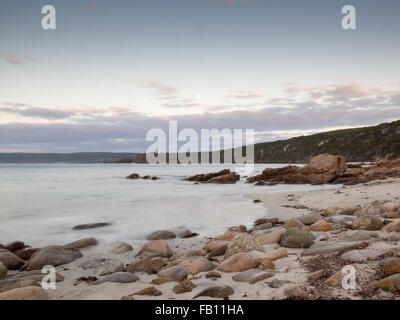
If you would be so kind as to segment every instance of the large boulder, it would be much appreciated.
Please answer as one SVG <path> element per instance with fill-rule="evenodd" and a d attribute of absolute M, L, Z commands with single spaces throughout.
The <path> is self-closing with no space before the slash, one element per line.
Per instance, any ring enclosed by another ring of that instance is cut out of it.
<path fill-rule="evenodd" d="M 0 249 L 0 262 L 2 262 L 4 266 L 5 266 L 10 270 L 16 270 L 20 269 L 24 264 L 24 261 L 20 258 L 11 252 L 6 249 Z"/>
<path fill-rule="evenodd" d="M 307 248 L 311 246 L 314 242 L 315 238 L 311 233 L 299 228 L 295 227 L 289 229 L 283 234 L 280 242 L 281 246 L 288 248 Z"/>
<path fill-rule="evenodd" d="M 223 261 L 218 269 L 224 272 L 240 272 L 248 270 L 256 267 L 257 265 L 257 260 L 251 254 L 247 253 L 238 253 L 234 255 Z"/>
<path fill-rule="evenodd" d="M 224 257 L 224 259 L 226 259 L 233 255 L 237 253 L 244 252 L 249 252 L 253 250 L 264 252 L 264 250 L 257 240 L 252 236 L 246 233 L 239 233 L 241 234 L 237 235 L 227 247 Z"/>
<path fill-rule="evenodd" d="M 376 216 L 361 216 L 353 220 L 351 227 L 352 230 L 359 230 L 374 231 L 381 230 L 383 223 L 382 219 Z"/>
<path fill-rule="evenodd" d="M 165 240 L 153 240 L 144 245 L 137 255 L 138 256 L 139 256 L 145 253 L 149 253 L 154 255 L 157 256 L 166 257 L 170 257 L 174 254 L 173 253 L 169 247 Z"/>
<path fill-rule="evenodd" d="M 1 293 L 0 294 L 0 300 L 48 300 L 48 296 L 45 290 L 39 287 L 33 286 L 30 286 L 26 287 L 18 288 Z"/>
<path fill-rule="evenodd" d="M 24 268 L 29 271 L 42 269 L 44 266 L 49 265 L 56 267 L 56 266 L 66 264 L 71 262 L 82 257 L 82 254 L 79 249 L 62 246 L 48 246 L 43 248 L 32 256 L 25 265 Z"/>
<path fill-rule="evenodd" d="M 309 167 L 314 170 L 324 172 L 329 172 L 339 174 L 344 173 L 347 169 L 346 161 L 345 157 L 336 155 L 326 154 L 322 154 L 312 158 L 309 163 Z"/>

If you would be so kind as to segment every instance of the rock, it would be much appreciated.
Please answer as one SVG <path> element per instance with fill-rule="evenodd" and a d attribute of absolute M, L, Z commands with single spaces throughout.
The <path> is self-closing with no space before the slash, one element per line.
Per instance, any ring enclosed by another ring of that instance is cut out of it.
<path fill-rule="evenodd" d="M 227 247 L 230 242 L 228 241 L 212 240 L 206 244 L 203 248 L 204 250 L 208 252 L 212 252 L 218 249 L 221 250 L 226 250 Z M 221 249 L 221 248 L 225 248 L 226 249 Z"/>
<path fill-rule="evenodd" d="M 146 236 L 146 240 L 163 240 L 176 238 L 176 236 L 173 232 L 166 230 L 161 230 L 151 233 L 150 235 Z"/>
<path fill-rule="evenodd" d="M 360 245 L 364 243 L 363 241 L 348 241 L 344 242 L 336 241 L 335 242 L 331 242 L 322 244 L 315 244 L 304 251 L 302 255 L 305 256 L 320 254 L 326 254 L 339 251 L 345 250 L 351 248 L 352 248 L 357 245 Z"/>
<path fill-rule="evenodd" d="M 238 253 L 234 255 L 223 261 L 218 269 L 224 272 L 239 272 L 254 268 L 257 266 L 257 261 L 253 256 L 248 253 Z"/>
<path fill-rule="evenodd" d="M 383 224 L 382 220 L 378 217 L 374 216 L 361 216 L 356 218 L 355 218 L 352 223 L 351 228 L 353 230 L 365 230 L 372 231 L 379 230 L 382 228 Z"/>
<path fill-rule="evenodd" d="M 120 261 L 115 259 L 106 259 L 105 265 L 104 269 L 99 272 L 99 276 L 105 276 L 120 272 L 124 271 L 124 266 L 123 262 Z"/>
<path fill-rule="evenodd" d="M 262 180 L 258 181 L 253 185 L 256 186 L 264 186 L 268 184 L 264 181 L 260 181 Z"/>
<path fill-rule="evenodd" d="M 39 248 L 27 248 L 23 249 L 17 250 L 13 253 L 23 260 L 27 261 L 28 260 L 30 259 L 33 254 L 40 250 Z"/>
<path fill-rule="evenodd" d="M 215 271 L 211 271 L 209 272 L 204 276 L 208 279 L 209 278 L 221 278 L 221 274 L 219 272 Z"/>
<path fill-rule="evenodd" d="M 176 230 L 175 233 L 179 238 L 184 238 L 182 239 L 190 238 L 198 236 L 198 234 L 193 232 L 190 230 L 186 228 L 180 228 Z"/>
<path fill-rule="evenodd" d="M 247 283 L 252 284 L 256 283 L 270 277 L 274 275 L 274 273 L 270 272 L 264 272 L 259 270 L 253 269 L 252 270 L 248 270 L 235 275 L 232 278 L 234 281 Z"/>
<path fill-rule="evenodd" d="M 262 270 L 271 270 L 275 269 L 275 265 L 274 264 L 270 258 L 265 258 L 261 260 L 258 267 L 259 268 Z"/>
<path fill-rule="evenodd" d="M 355 212 L 359 211 L 362 208 L 359 206 L 355 206 L 353 207 L 352 206 L 348 207 L 342 208 L 337 211 L 337 214 L 340 215 L 353 216 Z"/>
<path fill-rule="evenodd" d="M 32 256 L 25 265 L 24 268 L 29 271 L 32 270 L 41 270 L 44 266 L 49 265 L 56 267 L 57 266 L 69 263 L 73 261 L 82 257 L 82 253 L 78 249 L 61 246 L 48 246 L 43 248 Z"/>
<path fill-rule="evenodd" d="M 289 287 L 291 288 L 286 288 L 284 291 L 284 295 L 289 298 L 298 298 L 303 296 L 303 290 L 299 287 Z"/>
<path fill-rule="evenodd" d="M 247 227 L 244 225 L 240 225 L 238 226 L 234 226 L 229 228 L 230 231 L 239 232 L 237 233 L 242 233 L 247 232 Z"/>
<path fill-rule="evenodd" d="M 178 284 L 173 288 L 173 292 L 176 294 L 180 294 L 190 292 L 197 286 L 194 283 L 189 280 L 184 280 Z"/>
<path fill-rule="evenodd" d="M 0 280 L 2 280 L 6 278 L 8 272 L 8 268 L 1 262 L 0 263 Z"/>
<path fill-rule="evenodd" d="M 160 271 L 165 265 L 165 261 L 161 258 L 155 258 L 153 259 L 147 258 L 145 259 L 133 262 L 127 267 L 126 271 L 131 273 L 138 272 L 145 272 L 149 274 L 154 274 Z"/>
<path fill-rule="evenodd" d="M 394 221 L 396 222 L 392 222 L 383 227 L 383 229 L 382 230 L 386 232 L 400 232 L 400 221 Z"/>
<path fill-rule="evenodd" d="M 227 247 L 224 257 L 224 259 L 226 259 L 237 253 L 244 252 L 249 252 L 253 250 L 264 252 L 264 250 L 254 237 L 246 233 L 241 233 L 237 235 Z"/>
<path fill-rule="evenodd" d="M 320 231 L 323 232 L 330 231 L 334 229 L 332 224 L 331 224 L 324 220 L 320 220 L 311 225 L 311 230 L 316 232 Z"/>
<path fill-rule="evenodd" d="M 92 285 L 98 285 L 106 282 L 121 283 L 131 283 L 135 282 L 140 279 L 139 278 L 139 277 L 129 272 L 117 272 L 105 277 L 105 278 L 97 280 L 93 282 L 92 281 Z"/>
<path fill-rule="evenodd" d="M 174 254 L 173 253 L 166 242 L 163 240 L 152 240 L 143 246 L 143 247 L 137 255 L 137 256 L 142 255 L 142 254 L 147 252 L 153 254 L 157 256 L 166 257 L 170 257 Z"/>
<path fill-rule="evenodd" d="M 135 173 L 131 174 L 130 175 L 125 178 L 127 179 L 139 179 L 140 178 L 139 174 Z"/>
<path fill-rule="evenodd" d="M 273 280 L 267 284 L 271 288 L 279 288 L 288 283 L 290 282 L 286 280 L 273 279 L 275 280 Z"/>
<path fill-rule="evenodd" d="M 215 268 L 214 264 L 207 259 L 203 257 L 194 257 L 182 262 L 177 265 L 164 269 L 158 272 L 159 277 L 167 278 L 176 281 L 181 281 L 187 278 L 188 275 L 194 275 L 201 272 L 210 271 Z"/>
<path fill-rule="evenodd" d="M 396 211 L 391 211 L 385 214 L 385 218 L 392 219 L 396 219 L 400 218 L 400 213 Z"/>
<path fill-rule="evenodd" d="M 393 274 L 400 273 L 400 258 L 395 258 L 388 261 L 385 263 L 383 268 L 385 273 L 388 274 Z"/>
<path fill-rule="evenodd" d="M 14 278 L 10 278 L 12 279 L 1 280 L 0 283 L 0 293 L 19 288 L 31 286 L 40 286 L 39 282 L 35 281 L 37 280 L 22 279 Z"/>
<path fill-rule="evenodd" d="M 377 215 L 382 215 L 387 211 L 388 211 L 387 209 L 382 202 L 378 201 L 375 201 L 371 203 L 366 207 L 362 210 L 362 215 L 372 216 Z"/>
<path fill-rule="evenodd" d="M 400 290 L 400 274 L 395 274 L 374 283 L 373 285 L 375 288 L 379 288 L 386 289 L 393 293 L 394 293 Z"/>
<path fill-rule="evenodd" d="M 103 222 L 105 223 L 100 223 L 86 224 L 78 225 L 74 227 L 73 226 L 73 230 L 81 230 L 97 228 L 104 227 L 112 225 L 109 223 Z"/>
<path fill-rule="evenodd" d="M 130 251 L 134 251 L 133 250 L 132 244 L 131 246 L 130 244 L 123 242 L 118 241 L 113 243 L 110 249 L 110 252 L 114 254 L 120 254 L 125 253 Z"/>
<path fill-rule="evenodd" d="M 299 228 L 294 227 L 289 229 L 283 234 L 280 242 L 281 246 L 288 248 L 307 248 L 311 246 L 314 242 L 315 237 L 309 232 L 303 230 Z"/>
<path fill-rule="evenodd" d="M 288 257 L 288 253 L 286 249 L 284 248 L 279 248 L 273 251 L 273 252 L 269 254 L 269 258 L 273 261 L 286 257 Z"/>
<path fill-rule="evenodd" d="M 21 268 L 24 264 L 24 261 L 20 258 L 11 252 L 6 249 L 0 249 L 0 262 L 2 262 L 4 266 L 5 266 L 10 270 L 17 270 Z"/>
<path fill-rule="evenodd" d="M 214 286 L 207 288 L 200 292 L 200 293 L 193 297 L 193 299 L 203 296 L 215 298 L 224 298 L 234 294 L 234 289 L 229 286 Z"/>
<path fill-rule="evenodd" d="M 345 228 L 348 229 L 350 228 L 354 219 L 353 217 L 344 217 L 338 220 L 334 223 L 334 229 L 338 230 L 341 229 Z"/>
<path fill-rule="evenodd" d="M 288 229 L 294 227 L 303 228 L 304 226 L 305 225 L 296 219 L 290 219 L 288 220 L 287 220 L 283 226 L 283 228 Z"/>
<path fill-rule="evenodd" d="M 284 228 L 277 230 L 264 235 L 256 238 L 257 240 L 261 245 L 273 243 L 278 243 L 281 241 L 282 235 L 283 235 L 288 231 Z"/>
<path fill-rule="evenodd" d="M 31 280 L 35 281 L 40 282 L 42 281 L 45 274 L 42 273 L 42 270 L 31 270 L 33 271 L 20 272 L 13 276 L 14 277 L 18 279 L 27 280 Z M 60 282 L 64 281 L 64 276 L 63 276 L 57 272 L 56 273 L 56 282 Z"/>
<path fill-rule="evenodd" d="M 340 256 L 341 259 L 349 262 L 356 263 L 360 263 L 365 262 L 371 259 L 374 259 L 385 253 L 387 251 L 381 250 L 369 250 L 363 249 L 365 250 L 352 250 L 345 253 Z"/>
<path fill-rule="evenodd" d="M 66 247 L 79 249 L 98 244 L 98 241 L 94 238 L 85 238 L 68 244 L 64 246 Z"/>
<path fill-rule="evenodd" d="M 329 172 L 341 174 L 347 171 L 346 159 L 344 157 L 335 155 L 327 154 L 322 154 L 312 158 L 309 163 L 309 167 L 314 170 L 326 172 Z"/>
<path fill-rule="evenodd" d="M 154 287 L 149 287 L 132 294 L 133 295 L 139 295 L 154 296 L 158 296 L 162 295 L 162 292 L 158 290 L 158 289 L 153 286 Z"/>
<path fill-rule="evenodd" d="M 152 280 L 151 283 L 152 284 L 157 285 L 161 285 L 165 283 L 169 282 L 172 280 L 165 278 L 156 278 Z"/>
<path fill-rule="evenodd" d="M 269 229 L 273 227 L 274 226 L 270 223 L 263 223 L 265 224 L 260 224 L 254 227 L 249 231 L 253 232 L 256 231 Z"/>
<path fill-rule="evenodd" d="M 18 288 L 1 293 L 0 294 L 0 300 L 48 300 L 48 296 L 44 289 L 34 286 L 27 286 L 29 287 Z"/>
<path fill-rule="evenodd" d="M 232 241 L 239 233 L 239 232 L 228 230 L 221 236 L 216 237 L 215 240 Z"/>
<path fill-rule="evenodd" d="M 341 271 L 338 271 L 325 281 L 324 283 L 330 286 L 335 287 L 339 287 L 342 283 L 342 279 L 343 281 L 344 276 Z"/>
<path fill-rule="evenodd" d="M 96 269 L 100 267 L 104 267 L 109 261 L 108 259 L 102 258 L 94 258 L 80 264 L 79 267 L 85 270 L 90 269 Z"/>
<path fill-rule="evenodd" d="M 225 255 L 226 251 L 228 247 L 228 244 L 224 244 L 209 253 L 208 258 L 210 258 Z"/>
<path fill-rule="evenodd" d="M 207 181 L 206 182 L 206 183 L 225 184 L 233 184 L 240 180 L 240 175 L 235 172 L 231 172 L 231 173 L 213 178 Z"/>
<path fill-rule="evenodd" d="M 298 221 L 304 225 L 311 225 L 315 223 L 320 220 L 323 220 L 323 217 L 318 213 L 310 213 L 306 215 L 304 215 L 301 217 L 297 218 Z"/>
<path fill-rule="evenodd" d="M 14 242 L 7 244 L 5 247 L 8 251 L 13 252 L 17 250 L 23 249 L 25 247 L 25 243 L 21 241 L 14 241 Z"/>
<path fill-rule="evenodd" d="M 327 208 L 323 210 L 323 214 L 321 215 L 328 217 L 335 215 L 336 215 L 337 212 L 339 212 L 340 208 L 336 207 L 329 207 L 331 208 Z"/>

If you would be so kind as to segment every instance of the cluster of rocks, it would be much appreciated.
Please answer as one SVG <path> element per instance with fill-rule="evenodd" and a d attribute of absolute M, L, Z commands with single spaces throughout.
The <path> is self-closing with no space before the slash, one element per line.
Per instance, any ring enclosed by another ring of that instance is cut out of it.
<path fill-rule="evenodd" d="M 198 174 L 184 179 L 182 180 L 188 181 L 192 181 L 198 183 L 205 183 L 226 184 L 234 184 L 238 181 L 240 180 L 240 175 L 235 172 L 231 172 L 229 169 L 225 169 L 215 173 L 202 174 Z"/>
<path fill-rule="evenodd" d="M 154 176 L 146 175 L 141 177 L 140 175 L 136 173 L 133 173 L 126 177 L 126 179 L 136 180 L 135 179 L 153 180 L 159 180 L 160 178 L 156 176 Z"/>
<path fill-rule="evenodd" d="M 310 184 L 314 185 L 323 184 L 337 184 L 352 185 L 369 182 L 375 180 L 383 180 L 389 178 L 400 178 L 400 159 L 394 160 L 381 160 L 376 162 L 369 166 L 346 164 L 346 160 L 343 156 L 326 154 L 322 154 L 312 158 L 307 166 L 301 167 L 291 165 L 280 168 L 267 168 L 259 175 L 251 177 L 247 179 L 247 183 L 256 183 L 257 185 L 296 184 Z"/>
<path fill-rule="evenodd" d="M 120 299 L 132 300 L 140 296 L 154 297 L 166 294 L 180 295 L 189 293 L 191 298 L 206 297 L 226 299 L 236 293 L 233 287 L 226 285 L 226 275 L 242 286 L 251 286 L 262 283 L 271 290 L 280 290 L 287 299 L 349 298 L 348 294 L 341 287 L 343 276 L 341 270 L 344 265 L 350 265 L 361 271 L 354 296 L 378 299 L 383 297 L 396 298 L 400 293 L 400 253 L 396 245 L 400 238 L 400 203 L 389 201 L 373 201 L 367 205 L 342 208 L 338 207 L 316 210 L 294 219 L 261 218 L 256 220 L 251 228 L 244 226 L 231 227 L 224 233 L 208 240 L 201 249 L 180 251 L 175 251 L 179 246 L 171 247 L 171 239 L 192 237 L 196 234 L 185 228 L 157 231 L 148 235 L 147 241 L 127 264 L 115 257 L 84 259 L 81 249 L 98 244 L 95 238 L 82 239 L 63 246 L 48 246 L 41 248 L 32 248 L 19 241 L 0 246 L 0 299 L 48 299 L 47 293 L 40 287 L 42 267 L 47 265 L 58 266 L 68 264 L 81 258 L 78 268 L 91 273 L 75 280 L 82 285 L 96 286 L 107 283 L 131 284 L 151 275 L 146 288 L 141 287 Z M 131 244 L 116 241 L 108 251 L 114 254 L 125 254 L 135 250 Z M 298 274 L 308 272 L 308 280 L 299 283 L 294 279 L 284 278 L 288 269 L 295 269 Z M 206 286 L 198 285 L 204 280 L 215 282 Z M 167 293 L 163 284 L 174 282 Z M 56 281 L 64 281 L 64 275 L 57 274 Z"/>

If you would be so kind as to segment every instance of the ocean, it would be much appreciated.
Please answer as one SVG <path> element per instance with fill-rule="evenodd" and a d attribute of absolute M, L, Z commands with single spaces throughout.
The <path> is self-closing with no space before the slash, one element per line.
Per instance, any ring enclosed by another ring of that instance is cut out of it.
<path fill-rule="evenodd" d="M 131 242 L 143 240 L 145 236 L 153 231 L 186 227 L 203 236 L 213 236 L 225 231 L 227 227 L 243 224 L 249 227 L 256 218 L 266 216 L 268 209 L 260 205 L 255 205 L 243 195 L 265 192 L 291 192 L 318 189 L 322 186 L 295 186 L 285 185 L 256 187 L 251 184 L 246 184 L 244 178 L 234 185 L 195 184 L 181 180 L 185 177 L 200 173 L 216 172 L 225 168 L 235 169 L 235 165 L 152 165 L 130 164 L 0 164 L 0 243 L 4 244 L 16 240 L 20 240 L 34 247 L 57 244 L 63 245 L 82 238 L 91 237 L 98 239 L 100 245 L 106 245 L 117 240 Z M 71 229 L 77 224 L 104 222 L 112 223 L 109 227 L 76 231 Z M 156 176 L 161 180 L 129 180 L 125 177 L 132 173 Z M 284 165 L 271 165 L 261 164 L 255 166 L 255 175 L 267 167 L 279 167 Z"/>

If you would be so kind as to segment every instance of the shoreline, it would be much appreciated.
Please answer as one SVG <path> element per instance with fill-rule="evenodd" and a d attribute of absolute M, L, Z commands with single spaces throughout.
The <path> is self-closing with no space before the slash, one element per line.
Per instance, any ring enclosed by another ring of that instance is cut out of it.
<path fill-rule="evenodd" d="M 258 261 L 264 260 L 275 254 L 277 249 L 284 248 L 288 254 L 273 261 L 274 269 L 263 269 L 265 278 L 253 284 L 235 281 L 232 277 L 242 272 L 225 272 L 220 270 L 224 258 L 220 256 L 209 259 L 215 266 L 211 271 L 219 273 L 220 278 L 207 278 L 208 270 L 189 274 L 188 278 L 196 287 L 188 292 L 176 294 L 173 289 L 181 282 L 172 280 L 162 284 L 156 285 L 151 282 L 158 277 L 156 273 L 134 272 L 140 280 L 130 283 L 107 282 L 96 285 L 89 281 L 77 281 L 82 277 L 94 277 L 104 279 L 98 274 L 111 262 L 124 265 L 121 271 L 134 261 L 144 261 L 148 259 L 160 259 L 157 255 L 148 254 L 137 256 L 143 246 L 134 244 L 132 251 L 117 254 L 109 252 L 109 248 L 95 245 L 81 248 L 82 257 L 72 262 L 56 267 L 56 271 L 65 278 L 62 282 L 57 282 L 57 290 L 47 290 L 48 298 L 53 299 L 78 299 L 87 300 L 110 299 L 114 300 L 127 299 L 185 300 L 192 299 L 203 290 L 216 285 L 232 287 L 234 293 L 229 296 L 230 300 L 249 299 L 253 300 L 262 299 L 372 299 L 400 299 L 399 294 L 380 289 L 371 291 L 370 284 L 382 275 L 380 263 L 384 256 L 397 256 L 396 244 L 400 239 L 398 232 L 390 233 L 379 230 L 372 231 L 343 229 L 320 231 L 307 230 L 315 237 L 314 246 L 351 240 L 354 245 L 345 250 L 308 256 L 302 254 L 308 249 L 284 247 L 277 240 L 262 245 L 263 252 L 252 251 L 248 253 L 257 257 Z M 260 199 L 262 203 L 250 204 L 256 206 L 262 205 L 268 209 L 263 219 L 279 218 L 284 224 L 311 214 L 320 214 L 333 207 L 366 206 L 376 200 L 394 203 L 400 207 L 400 200 L 396 192 L 400 187 L 400 178 L 359 185 L 320 190 L 298 192 L 256 193 L 243 196 L 247 199 L 252 200 Z M 201 235 L 186 239 L 170 239 L 164 241 L 174 253 L 171 257 L 162 259 L 167 264 L 162 269 L 170 268 L 194 259 L 206 259 L 210 252 L 204 251 L 205 246 L 214 240 Z M 343 262 L 338 255 L 358 248 L 361 243 L 367 246 L 367 250 L 376 252 L 380 254 L 361 262 L 345 262 L 357 268 L 358 290 L 348 291 L 343 289 L 337 284 L 332 286 L 325 283 L 341 269 Z M 235 235 L 242 234 L 237 226 L 235 231 L 229 230 L 223 235 L 215 235 L 214 242 L 232 243 Z M 249 231 L 244 234 L 250 234 L 258 240 L 260 236 L 270 235 L 284 226 L 278 225 L 271 228 Z M 160 295 L 131 295 L 150 286 L 159 290 Z M 84 270 L 82 264 L 95 259 L 106 259 L 106 264 L 99 263 L 95 267 Z M 332 225 L 346 215 L 323 216 L 323 220 Z M 10 270 L 7 278 L 13 279 L 18 272 Z M 260 272 L 259 266 L 248 269 Z M 215 299 L 210 297 L 199 297 L 195 299 Z M 310 225 L 305 225 L 302 229 L 309 229 Z M 399 221 L 394 218 L 389 221 Z M 313 270 L 319 266 L 320 270 Z"/>

